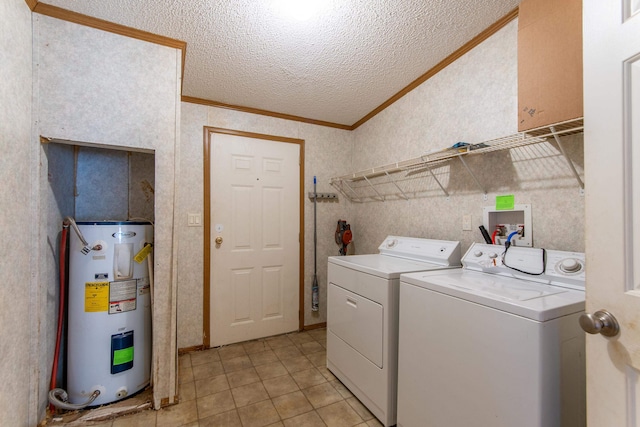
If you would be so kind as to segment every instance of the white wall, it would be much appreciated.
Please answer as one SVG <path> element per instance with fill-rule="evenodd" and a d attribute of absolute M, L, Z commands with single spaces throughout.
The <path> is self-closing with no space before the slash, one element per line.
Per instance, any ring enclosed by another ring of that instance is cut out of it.
<path fill-rule="evenodd" d="M 16 426 L 34 425 L 39 421 L 35 402 L 38 377 L 36 368 L 39 364 L 39 355 L 35 352 L 37 323 L 33 318 L 33 265 L 32 261 L 35 221 L 34 208 L 35 204 L 31 198 L 33 161 L 31 161 L 32 147 L 30 143 L 31 127 L 32 66 L 31 61 L 32 36 L 31 31 L 31 12 L 23 0 L 7 0 L 0 3 L 0 97 L 0 149 L 3 153 L 0 157 L 0 232 L 6 237 L 12 236 L 10 245 L 6 240 L 0 248 L 0 333 L 3 343 L 0 347 L 0 409 L 2 424 Z"/>
<path fill-rule="evenodd" d="M 465 251 L 472 242 L 484 242 L 477 227 L 482 224 L 483 206 L 495 206 L 495 195 L 514 194 L 516 204 L 532 204 L 533 240 L 535 246 L 561 250 L 584 251 L 584 198 L 564 159 L 553 145 L 545 144 L 487 155 L 467 157 L 468 165 L 488 192 L 487 200 L 460 162 L 455 161 L 437 170 L 451 197 L 446 197 L 431 178 L 425 178 L 429 191 L 422 198 L 355 204 L 354 236 L 358 253 L 374 253 L 386 235 L 392 234 L 461 241 Z M 437 74 L 355 131 L 353 172 L 419 156 L 431 150 L 447 148 L 458 142 L 476 143 L 514 134 L 517 130 L 517 19 Z M 583 163 L 582 136 L 564 138 L 567 149 L 581 172 Z M 462 217 L 465 213 L 472 216 L 472 231 L 462 231 Z"/>
<path fill-rule="evenodd" d="M 174 230 L 175 178 L 179 172 L 179 151 L 181 51 L 40 15 L 34 14 L 34 60 L 36 136 L 32 143 L 35 148 L 32 164 L 38 165 L 37 185 L 31 195 L 41 201 L 36 211 L 40 227 L 34 249 L 38 256 L 39 274 L 37 290 L 42 297 L 36 309 L 36 318 L 42 328 L 39 338 L 40 348 L 45 359 L 40 362 L 40 377 L 46 377 L 49 370 L 55 331 L 54 317 L 57 312 L 57 255 L 55 247 L 64 213 L 56 206 L 54 192 L 49 183 L 46 157 L 38 139 L 39 135 L 56 139 L 95 144 L 104 148 L 123 147 L 155 153 L 155 243 L 154 248 L 155 276 L 153 319 L 153 368 L 154 404 L 158 408 L 162 399 L 171 404 L 177 394 L 176 365 L 176 287 L 177 237 Z M 44 392 L 47 387 L 40 387 L 40 408 L 46 406 Z"/>
<path fill-rule="evenodd" d="M 180 211 L 178 225 L 181 238 L 180 245 L 178 280 L 178 348 L 187 348 L 203 344 L 203 310 L 202 306 L 203 286 L 203 227 L 187 227 L 187 213 L 203 213 L 204 200 L 203 189 L 203 169 L 204 125 L 249 132 L 296 138 L 305 140 L 305 177 L 304 181 L 305 207 L 305 270 L 304 275 L 305 303 L 303 308 L 305 313 L 305 325 L 312 325 L 326 321 L 326 284 L 327 256 L 338 255 L 338 248 L 334 241 L 334 233 L 338 219 L 348 219 L 350 203 L 341 198 L 337 203 L 319 202 L 317 207 L 318 225 L 318 278 L 320 286 L 320 311 L 312 313 L 310 290 L 313 277 L 313 204 L 305 195 L 313 189 L 313 175 L 318 176 L 317 192 L 336 192 L 329 184 L 330 178 L 351 168 L 352 133 L 347 131 L 194 104 L 182 103 L 181 172 L 178 183 Z"/>

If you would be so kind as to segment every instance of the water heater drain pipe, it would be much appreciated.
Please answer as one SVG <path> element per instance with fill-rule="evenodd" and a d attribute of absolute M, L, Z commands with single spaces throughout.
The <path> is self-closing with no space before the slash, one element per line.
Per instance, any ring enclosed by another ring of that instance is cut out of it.
<path fill-rule="evenodd" d="M 90 405 L 100 394 L 99 390 L 94 391 L 86 402 L 81 404 L 74 404 L 68 403 L 68 395 L 66 391 L 60 388 L 56 388 L 52 390 L 51 389 L 48 395 L 50 403 L 58 408 L 69 410 L 77 410 L 82 409 Z"/>

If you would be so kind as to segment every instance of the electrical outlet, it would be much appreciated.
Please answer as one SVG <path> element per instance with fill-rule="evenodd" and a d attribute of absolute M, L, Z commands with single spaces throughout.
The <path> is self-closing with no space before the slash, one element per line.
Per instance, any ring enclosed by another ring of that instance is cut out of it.
<path fill-rule="evenodd" d="M 463 215 L 462 222 L 462 230 L 465 231 L 471 231 L 472 229 L 472 216 L 469 214 L 465 215 Z"/>

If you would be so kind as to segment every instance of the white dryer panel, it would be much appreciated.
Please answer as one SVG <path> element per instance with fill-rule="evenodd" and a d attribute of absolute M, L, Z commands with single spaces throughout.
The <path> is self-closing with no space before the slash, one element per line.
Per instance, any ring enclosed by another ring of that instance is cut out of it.
<path fill-rule="evenodd" d="M 328 291 L 328 314 L 332 319 L 331 332 L 346 342 L 363 356 L 380 368 L 383 368 L 383 309 L 382 305 L 336 285 L 330 284 Z"/>
<path fill-rule="evenodd" d="M 353 265 L 345 265 L 341 263 L 335 262 L 334 258 L 344 258 L 369 257 L 365 255 L 360 256 L 336 257 L 329 257 L 328 270 L 328 282 L 334 284 L 362 296 L 382 304 L 388 300 L 389 288 L 389 279 L 366 273 L 353 268 Z M 398 282 L 398 278 L 395 278 L 396 282 Z M 378 254 L 374 256 L 380 257 Z"/>
<path fill-rule="evenodd" d="M 367 254 L 365 255 L 337 256 L 333 256 L 328 259 L 329 264 L 335 264 L 349 268 L 353 270 L 386 279 L 398 279 L 401 273 L 423 271 L 446 268 L 460 268 L 459 260 L 456 264 L 446 266 L 439 264 L 430 263 L 378 254 Z"/>
<path fill-rule="evenodd" d="M 388 236 L 378 248 L 380 254 L 436 264 L 444 266 L 458 265 L 461 257 L 461 251 L 459 242 L 429 239 L 395 236 Z"/>

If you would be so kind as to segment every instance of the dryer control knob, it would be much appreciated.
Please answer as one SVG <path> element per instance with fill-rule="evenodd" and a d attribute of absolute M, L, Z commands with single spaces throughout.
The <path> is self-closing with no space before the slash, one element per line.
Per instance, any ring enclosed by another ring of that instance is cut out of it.
<path fill-rule="evenodd" d="M 561 262 L 559 267 L 562 272 L 569 273 L 575 273 L 581 270 L 582 269 L 582 265 L 578 262 L 578 260 L 572 258 L 568 258 L 566 259 L 565 259 Z"/>
<path fill-rule="evenodd" d="M 497 253 L 491 252 L 493 253 L 489 253 L 489 258 L 494 259 L 498 257 Z"/>
<path fill-rule="evenodd" d="M 483 252 L 478 250 L 479 251 L 475 251 L 474 254 L 475 257 L 481 257 L 483 254 Z"/>

